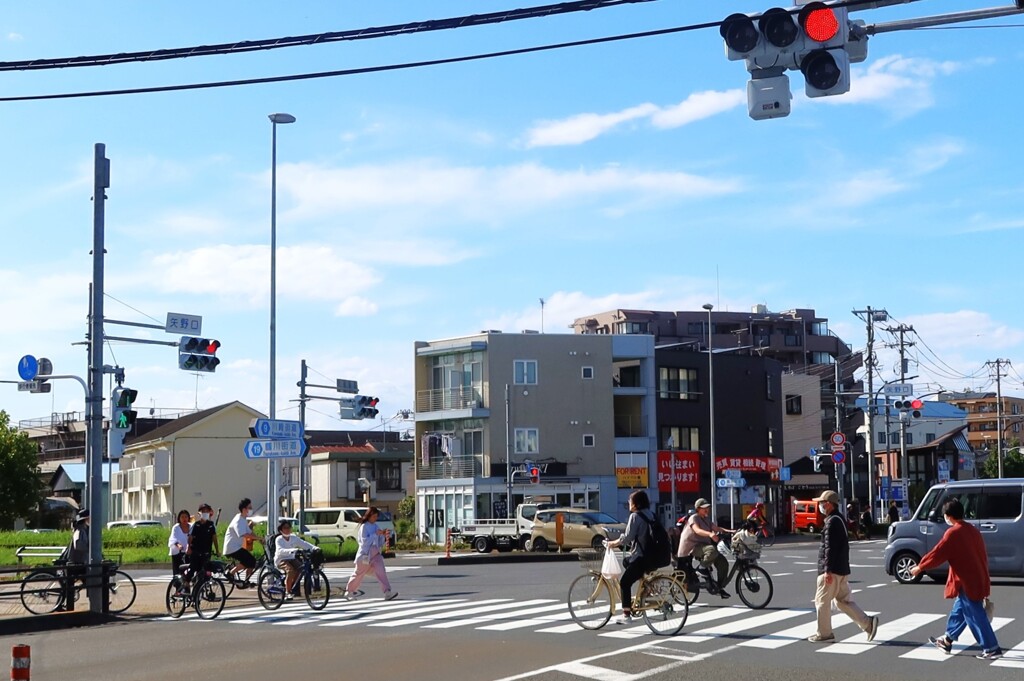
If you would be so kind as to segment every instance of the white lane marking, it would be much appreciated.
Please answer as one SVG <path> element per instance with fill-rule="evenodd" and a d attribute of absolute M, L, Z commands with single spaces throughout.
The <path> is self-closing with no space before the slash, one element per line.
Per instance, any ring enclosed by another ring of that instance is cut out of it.
<path fill-rule="evenodd" d="M 805 639 L 817 632 L 817 623 L 816 618 L 811 621 L 755 639 L 737 644 L 744 647 L 752 647 L 764 649 L 777 649 Z M 833 617 L 833 630 L 853 624 L 852 620 L 842 612 Z"/>
<path fill-rule="evenodd" d="M 437 628 L 442 629 L 474 625 L 499 620 L 518 621 L 525 616 L 564 610 L 566 606 L 563 602 L 553 600 L 553 604 L 496 614 L 426 625 L 422 628 Z M 517 604 L 521 606 L 529 602 L 524 602 Z M 536 602 L 545 602 L 539 600 Z"/>
<path fill-rule="evenodd" d="M 943 662 L 974 646 L 959 641 L 954 643 L 950 654 L 948 654 L 929 643 L 925 643 L 919 647 L 900 656 L 901 658 L 932 661 L 937 662 Z M 1014 620 L 1012 618 L 994 617 L 992 621 L 992 627 L 994 632 Z"/>
<path fill-rule="evenodd" d="M 772 575 L 773 577 L 790 576 L 796 573 L 787 572 L 783 572 L 785 573 L 775 573 Z"/>
<path fill-rule="evenodd" d="M 494 603 L 452 612 L 436 612 L 426 615 L 418 615 L 405 619 L 371 624 L 368 626 L 379 627 L 395 627 L 428 622 L 436 620 L 449 619 L 488 612 L 492 613 L 497 610 L 518 608 L 522 605 L 535 605 L 539 603 L 550 603 L 551 599 L 538 599 L 524 602 L 511 601 L 504 603 Z M 507 617 L 510 613 L 503 613 Z"/>
<path fill-rule="evenodd" d="M 698 624 L 733 617 L 748 612 L 746 608 L 738 606 L 714 609 L 689 615 L 683 628 Z M 636 638 L 650 634 L 650 629 L 641 621 L 640 625 L 619 628 L 615 631 L 600 634 L 604 637 L 625 639 Z"/>
<path fill-rule="evenodd" d="M 998 667 L 1020 668 L 1024 670 L 1024 641 L 1005 651 L 1004 655 L 992 663 L 991 666 Z"/>
<path fill-rule="evenodd" d="M 885 583 L 878 583 L 880 584 L 875 584 L 867 586 L 866 588 L 871 589 L 883 587 L 888 585 Z"/>
<path fill-rule="evenodd" d="M 776 622 L 807 614 L 810 610 L 805 608 L 771 612 L 739 620 L 721 624 L 705 629 L 697 631 L 691 634 L 676 636 L 673 641 L 688 643 L 699 643 L 736 633 L 746 631 Z"/>
<path fill-rule="evenodd" d="M 945 615 L 920 613 L 914 613 L 892 621 L 880 624 L 876 637 L 873 641 L 868 642 L 866 632 L 861 632 L 845 640 L 818 651 L 824 653 L 853 655 L 863 653 L 883 643 L 897 639 L 915 630 L 945 617 Z"/>
<path fill-rule="evenodd" d="M 421 602 L 413 604 L 409 607 L 379 614 L 373 614 L 363 617 L 357 616 L 366 613 L 351 613 L 357 617 L 340 621 L 328 622 L 320 625 L 326 627 L 342 627 L 365 623 L 369 623 L 406 617 L 414 617 L 423 613 L 462 607 L 466 604 L 461 602 L 442 604 Z M 507 602 L 512 599 L 490 599 L 474 602 L 480 604 Z"/>

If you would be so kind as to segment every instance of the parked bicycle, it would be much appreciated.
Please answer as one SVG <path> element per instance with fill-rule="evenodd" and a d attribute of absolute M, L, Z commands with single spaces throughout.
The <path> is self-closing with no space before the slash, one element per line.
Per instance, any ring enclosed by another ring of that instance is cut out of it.
<path fill-rule="evenodd" d="M 609 621 L 615 612 L 617 603 L 621 598 L 618 580 L 606 577 L 600 573 L 605 548 L 597 549 L 582 549 L 578 551 L 585 573 L 576 578 L 569 587 L 567 603 L 572 619 L 582 628 L 590 630 L 600 629 Z M 639 584 L 632 605 L 633 616 L 640 616 L 653 633 L 659 635 L 674 635 L 681 631 L 688 616 L 688 605 L 683 586 L 671 573 L 652 572 L 644 575 Z"/>
<path fill-rule="evenodd" d="M 64 608 L 70 580 L 72 599 L 76 603 L 86 586 L 84 579 L 85 566 L 67 563 L 61 560 L 56 560 L 52 567 L 37 568 L 28 573 L 21 582 L 20 593 L 21 602 L 28 611 L 34 614 L 47 614 Z M 120 614 L 128 610 L 134 602 L 137 594 L 136 586 L 132 578 L 126 573 L 116 569 L 111 575 L 107 584 L 110 614 Z"/>
<path fill-rule="evenodd" d="M 220 614 L 224 607 L 227 598 L 224 581 L 215 576 L 209 565 L 199 575 L 191 574 L 191 583 L 186 589 L 185 576 L 177 574 L 173 576 L 167 588 L 165 599 L 167 610 L 170 616 L 174 618 L 179 618 L 189 606 L 193 606 L 197 614 L 202 619 L 214 619 Z"/>
<path fill-rule="evenodd" d="M 301 562 L 300 573 L 293 589 L 293 595 L 297 595 L 301 592 L 310 608 L 314 610 L 322 610 L 327 606 L 330 596 L 330 586 L 327 578 L 322 569 L 323 555 L 321 551 L 312 551 L 298 550 L 294 556 Z M 258 582 L 258 597 L 263 607 L 269 610 L 276 610 L 285 602 L 287 593 L 285 583 L 286 578 L 284 572 L 275 566 L 268 564 L 262 569 Z"/>
<path fill-rule="evenodd" d="M 773 597 L 773 583 L 767 571 L 756 564 L 760 553 L 752 551 L 744 551 L 735 555 L 731 569 L 728 573 L 724 583 L 728 584 L 735 579 L 735 591 L 744 604 L 753 609 L 764 609 Z M 707 568 L 699 566 L 694 568 L 678 570 L 674 573 L 677 581 L 684 585 L 687 604 L 693 604 L 699 596 L 702 588 L 710 594 L 718 594 L 719 586 Z"/>

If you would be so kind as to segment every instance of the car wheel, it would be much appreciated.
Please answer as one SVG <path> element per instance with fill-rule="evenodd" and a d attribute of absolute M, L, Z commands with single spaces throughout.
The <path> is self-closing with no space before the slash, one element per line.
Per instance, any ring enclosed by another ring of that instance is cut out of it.
<path fill-rule="evenodd" d="M 532 540 L 532 551 L 539 552 L 543 553 L 548 551 L 548 543 L 546 539 L 542 537 L 538 537 Z"/>
<path fill-rule="evenodd" d="M 914 576 L 910 573 L 910 569 L 918 565 L 919 559 L 917 555 L 911 552 L 901 552 L 894 558 L 892 571 L 898 582 L 902 584 L 914 584 L 921 581 L 921 575 Z"/>
<path fill-rule="evenodd" d="M 519 544 L 519 548 L 524 551 L 531 551 L 531 546 L 530 537 L 527 533 L 520 536 Z"/>
<path fill-rule="evenodd" d="M 806 528 L 808 532 L 812 534 L 816 533 L 817 529 L 815 525 L 813 524 L 809 524 Z"/>
<path fill-rule="evenodd" d="M 479 553 L 486 554 L 491 552 L 491 541 L 486 537 L 478 537 L 474 539 L 473 545 L 475 550 Z"/>
<path fill-rule="evenodd" d="M 591 544 L 591 547 L 596 550 L 600 550 L 603 546 L 605 538 L 599 535 L 593 537 Z"/>

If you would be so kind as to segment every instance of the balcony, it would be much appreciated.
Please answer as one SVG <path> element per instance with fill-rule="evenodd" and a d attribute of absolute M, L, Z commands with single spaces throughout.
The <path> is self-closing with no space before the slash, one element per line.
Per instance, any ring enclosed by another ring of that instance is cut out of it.
<path fill-rule="evenodd" d="M 417 462 L 416 475 L 418 480 L 432 480 L 481 477 L 483 473 L 483 455 L 472 455 L 471 456 L 449 457 L 442 458 L 425 465 Z"/>
<path fill-rule="evenodd" d="M 127 484 L 126 491 L 131 492 L 137 492 L 142 490 L 142 469 L 138 468 L 132 468 L 127 471 Z"/>
<path fill-rule="evenodd" d="M 417 421 L 426 420 L 442 420 L 462 418 L 485 418 L 490 416 L 489 410 L 484 408 L 483 400 L 478 388 L 472 387 L 462 387 L 457 388 L 417 391 L 416 406 Z"/>

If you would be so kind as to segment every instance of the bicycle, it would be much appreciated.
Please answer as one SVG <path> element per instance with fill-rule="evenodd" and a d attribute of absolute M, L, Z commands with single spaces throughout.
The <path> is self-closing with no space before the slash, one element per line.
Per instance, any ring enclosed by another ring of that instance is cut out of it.
<path fill-rule="evenodd" d="M 615 612 L 617 602 L 621 597 L 618 580 L 606 577 L 600 573 L 604 553 L 603 549 L 582 549 L 578 551 L 585 573 L 577 577 L 570 585 L 566 602 L 572 618 L 580 627 L 589 630 L 597 630 L 606 625 Z M 688 616 L 688 605 L 683 586 L 673 575 L 655 571 L 644 574 L 638 584 L 637 591 L 632 604 L 632 612 L 641 616 L 649 629 L 656 635 L 674 635 L 681 631 Z"/>
<path fill-rule="evenodd" d="M 242 579 L 240 572 L 233 571 L 240 563 L 233 558 L 227 563 L 220 561 L 211 561 L 207 564 L 215 575 L 224 582 L 227 596 L 230 597 L 235 589 L 256 588 L 260 576 L 269 563 L 265 552 L 256 561 L 255 567 L 249 580 Z"/>
<path fill-rule="evenodd" d="M 183 575 L 175 574 L 168 585 L 165 598 L 165 602 L 168 613 L 171 617 L 176 619 L 181 617 L 187 607 L 193 606 L 198 616 L 202 619 L 214 619 L 222 612 L 227 598 L 224 583 L 220 578 L 216 577 L 208 564 L 201 574 L 195 575 L 190 589 L 184 589 L 185 581 Z"/>
<path fill-rule="evenodd" d="M 760 524 L 757 534 L 757 542 L 764 547 L 769 547 L 773 546 L 776 537 L 774 528 L 767 523 Z"/>
<path fill-rule="evenodd" d="M 77 602 L 82 591 L 86 588 L 84 576 L 85 565 L 69 564 L 65 561 L 55 560 L 53 567 L 35 568 L 22 579 L 20 590 L 20 599 L 25 609 L 34 614 L 47 614 L 65 608 L 69 581 L 73 581 L 71 585 L 73 602 Z M 114 570 L 107 584 L 108 594 L 109 614 L 120 614 L 128 610 L 134 603 L 137 593 L 137 589 L 133 579 L 126 573 L 120 570 Z"/>
<path fill-rule="evenodd" d="M 751 609 L 764 609 L 773 597 L 773 584 L 768 572 L 758 565 L 759 552 L 745 551 L 735 556 L 731 569 L 728 573 L 724 583 L 728 584 L 735 578 L 735 589 L 740 599 Z M 675 578 L 684 585 L 687 603 L 691 605 L 696 601 L 702 588 L 711 594 L 717 594 L 720 589 L 707 568 L 700 566 L 674 571 Z"/>
<path fill-rule="evenodd" d="M 323 610 L 328 604 L 330 597 L 330 586 L 327 578 L 320 566 L 323 560 L 322 551 L 313 551 L 297 550 L 295 558 L 301 561 L 301 569 L 293 589 L 293 594 L 298 594 L 300 590 L 310 608 L 314 610 Z M 284 572 L 275 566 L 268 564 L 262 571 L 258 581 L 258 597 L 262 606 L 268 610 L 275 610 L 281 607 L 286 598 L 286 577 Z"/>

